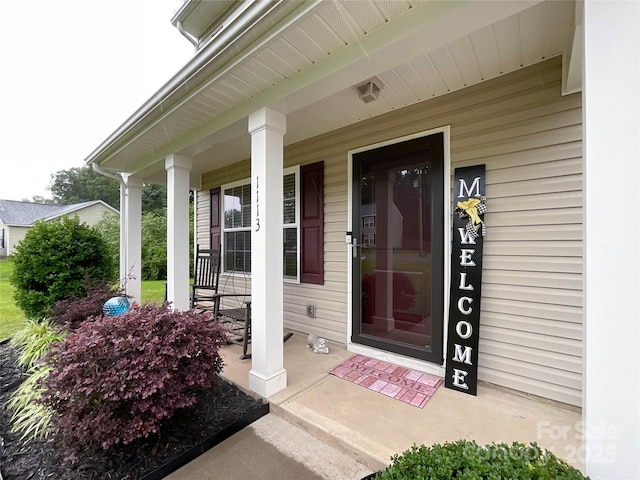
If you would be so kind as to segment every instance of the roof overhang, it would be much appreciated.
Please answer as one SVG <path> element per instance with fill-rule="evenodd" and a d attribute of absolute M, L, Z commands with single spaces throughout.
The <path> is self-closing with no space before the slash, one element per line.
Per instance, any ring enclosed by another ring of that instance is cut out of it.
<path fill-rule="evenodd" d="M 379 2 L 375 0 L 347 3 L 325 0 L 305 2 L 249 2 L 245 11 L 197 53 L 192 60 L 87 158 L 87 163 L 97 163 L 104 169 L 137 175 L 147 181 L 164 181 L 164 158 L 173 152 L 188 156 L 193 159 L 193 183 L 197 186 L 199 174 L 250 157 L 250 138 L 247 132 L 247 115 L 267 105 L 287 115 L 288 123 L 285 145 L 291 144 L 395 109 L 449 92 L 561 54 L 573 81 L 566 84 L 574 91 L 580 88 L 576 71 L 581 71 L 579 37 L 575 19 L 576 2 L 570 1 L 435 1 Z M 366 104 L 358 99 L 355 85 L 376 75 L 385 85 L 378 101 Z"/>
<path fill-rule="evenodd" d="M 171 19 L 171 23 L 198 49 L 213 38 L 236 18 L 242 14 L 255 0 L 187 0 L 181 6 Z"/>

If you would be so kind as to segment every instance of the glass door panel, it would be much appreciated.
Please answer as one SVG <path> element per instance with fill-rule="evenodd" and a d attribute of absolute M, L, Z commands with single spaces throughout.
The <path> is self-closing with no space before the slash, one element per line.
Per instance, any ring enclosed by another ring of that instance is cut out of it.
<path fill-rule="evenodd" d="M 354 157 L 356 216 L 353 221 L 355 238 L 359 246 L 354 248 L 354 336 L 353 341 L 420 358 L 441 361 L 442 339 L 442 197 L 441 148 L 433 148 L 422 141 L 410 148 L 405 143 L 395 149 L 386 147 L 380 151 Z"/>

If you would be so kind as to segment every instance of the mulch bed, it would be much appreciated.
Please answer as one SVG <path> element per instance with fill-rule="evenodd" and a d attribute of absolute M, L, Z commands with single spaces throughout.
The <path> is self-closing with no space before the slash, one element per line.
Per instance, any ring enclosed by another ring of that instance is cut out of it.
<path fill-rule="evenodd" d="M 124 446 L 120 445 L 88 455 L 75 465 L 66 467 L 62 462 L 60 452 L 56 450 L 53 440 L 21 442 L 18 434 L 11 433 L 9 421 L 11 412 L 7 411 L 6 404 L 11 394 L 24 379 L 23 373 L 16 363 L 16 354 L 7 341 L 0 342 L 0 480 L 64 479 L 69 480 L 157 480 L 162 478 L 221 441 L 268 412 L 268 404 L 255 399 L 221 379 L 218 386 L 198 393 L 196 405 L 179 411 L 163 425 L 159 433 Z"/>

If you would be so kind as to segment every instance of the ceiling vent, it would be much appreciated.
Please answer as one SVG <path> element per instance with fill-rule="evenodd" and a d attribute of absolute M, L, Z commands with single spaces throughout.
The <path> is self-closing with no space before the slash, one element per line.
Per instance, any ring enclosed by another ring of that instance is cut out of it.
<path fill-rule="evenodd" d="M 359 97 L 363 102 L 368 103 L 377 100 L 380 92 L 382 90 L 383 86 L 382 82 L 376 77 L 374 77 L 360 84 L 355 86 L 356 90 L 358 91 Z"/>

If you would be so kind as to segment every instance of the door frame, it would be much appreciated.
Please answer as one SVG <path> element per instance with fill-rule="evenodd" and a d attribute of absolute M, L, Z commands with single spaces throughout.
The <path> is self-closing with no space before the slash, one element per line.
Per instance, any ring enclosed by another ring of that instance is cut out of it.
<path fill-rule="evenodd" d="M 451 171 L 450 144 L 450 125 L 444 126 L 360 147 L 347 152 L 348 173 L 347 178 L 348 183 L 347 194 L 347 232 L 353 231 L 353 158 L 355 154 L 441 133 L 443 137 L 443 189 L 444 223 L 443 232 L 444 252 L 443 299 L 443 339 L 442 352 L 446 360 L 447 330 L 448 322 L 450 270 L 451 242 Z M 346 343 L 348 351 L 369 356 L 380 360 L 389 361 L 401 366 L 423 370 L 440 376 L 444 376 L 444 363 L 441 365 L 368 346 L 351 342 L 353 327 L 353 265 L 351 239 L 348 232 L 345 245 L 347 266 L 347 334 Z"/>

